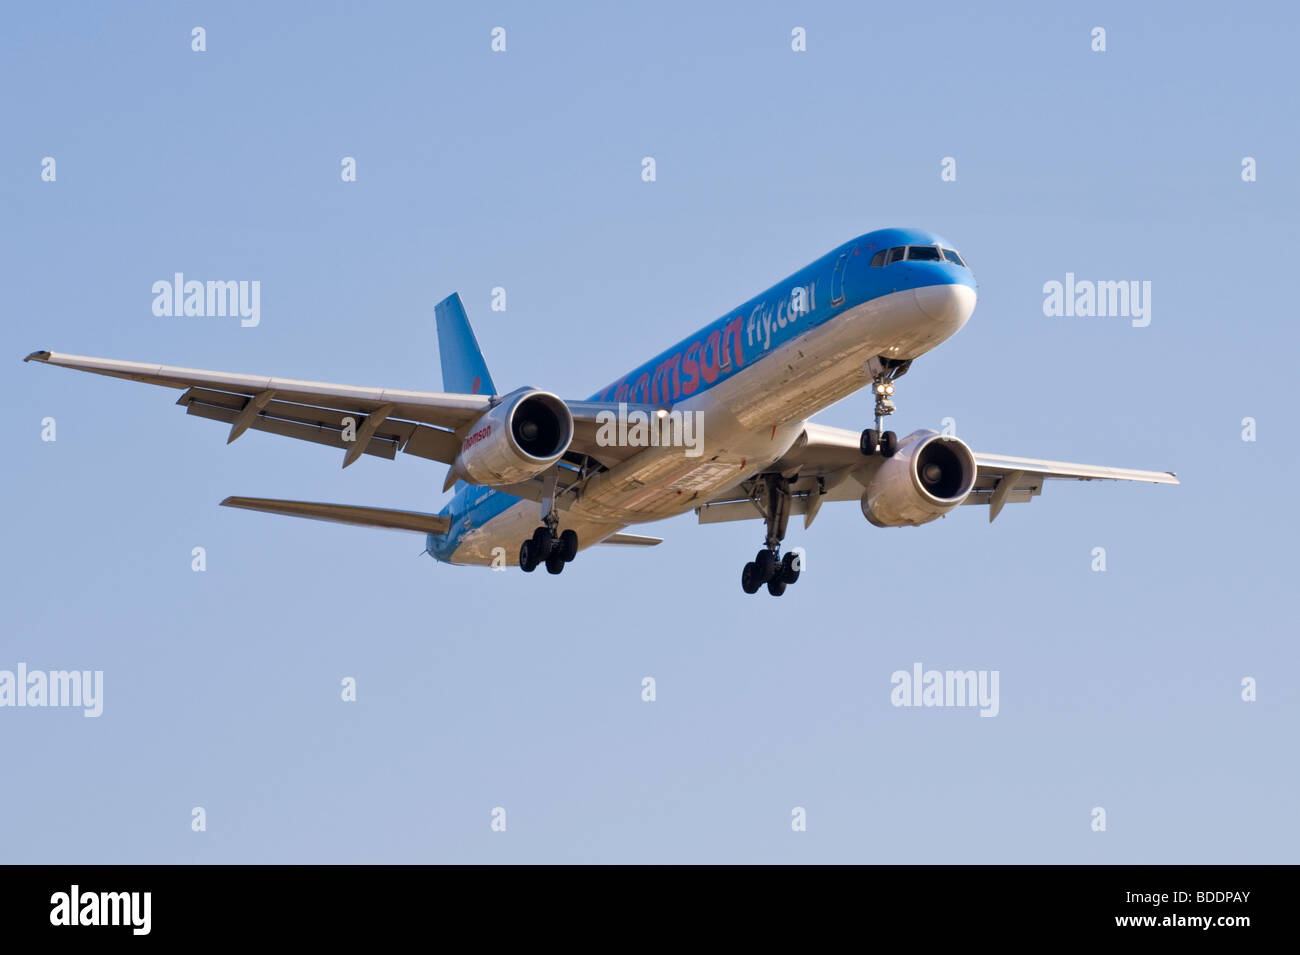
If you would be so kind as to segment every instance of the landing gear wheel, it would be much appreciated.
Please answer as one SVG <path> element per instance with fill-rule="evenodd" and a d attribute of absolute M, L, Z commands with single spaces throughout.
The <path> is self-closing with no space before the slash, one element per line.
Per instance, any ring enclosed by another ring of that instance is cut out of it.
<path fill-rule="evenodd" d="M 773 578 L 778 566 L 777 557 L 770 550 L 760 550 L 756 556 L 754 564 L 760 583 L 769 581 Z"/>
<path fill-rule="evenodd" d="M 896 433 L 892 431 L 885 431 L 881 437 L 880 449 L 883 456 L 887 458 L 894 456 L 897 450 L 898 443 Z"/>
<path fill-rule="evenodd" d="M 548 559 L 553 549 L 554 539 L 546 526 L 540 526 L 533 533 L 531 540 L 533 555 L 538 563 Z"/>
<path fill-rule="evenodd" d="M 864 430 L 861 435 L 860 442 L 860 448 L 862 455 L 871 456 L 875 454 L 880 443 L 879 431 L 870 428 Z"/>
<path fill-rule="evenodd" d="M 533 558 L 532 551 L 531 540 L 526 540 L 521 544 L 519 556 L 519 566 L 525 572 L 530 573 L 535 570 L 537 563 Z"/>
<path fill-rule="evenodd" d="M 572 561 L 576 556 L 578 552 L 578 537 L 575 530 L 567 529 L 560 534 L 558 547 L 559 553 L 563 555 L 563 559 L 566 563 Z"/>
<path fill-rule="evenodd" d="M 560 574 L 563 570 L 566 564 L 563 553 L 558 548 L 546 558 L 545 564 L 548 573 L 554 575 Z"/>
<path fill-rule="evenodd" d="M 775 577 L 767 582 L 767 588 L 770 595 L 777 597 L 781 596 L 785 591 L 787 587 L 787 583 L 779 577 Z"/>
<path fill-rule="evenodd" d="M 799 559 L 797 554 L 793 552 L 789 552 L 784 555 L 781 563 L 779 575 L 779 579 L 786 585 L 791 585 L 797 582 L 801 573 L 801 569 L 796 565 Z"/>
<path fill-rule="evenodd" d="M 749 562 L 743 567 L 741 583 L 742 588 L 746 594 L 755 594 L 763 583 L 758 576 L 756 564 L 753 562 Z"/>

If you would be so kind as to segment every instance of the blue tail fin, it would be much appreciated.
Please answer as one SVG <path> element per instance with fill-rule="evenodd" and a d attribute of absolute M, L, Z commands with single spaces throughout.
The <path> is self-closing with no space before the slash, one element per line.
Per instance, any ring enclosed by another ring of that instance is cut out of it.
<path fill-rule="evenodd" d="M 443 390 L 449 393 L 495 395 L 497 392 L 470 324 L 459 295 L 453 294 L 435 306 L 435 313 L 441 364 Z"/>

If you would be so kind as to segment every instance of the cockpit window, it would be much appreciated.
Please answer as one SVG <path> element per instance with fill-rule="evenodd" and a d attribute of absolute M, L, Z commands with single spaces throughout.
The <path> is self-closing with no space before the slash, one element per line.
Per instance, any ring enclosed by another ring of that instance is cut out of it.
<path fill-rule="evenodd" d="M 870 262 L 870 267 L 882 267 L 902 260 L 917 261 L 945 261 L 966 268 L 966 264 L 962 258 L 955 250 L 930 246 L 901 246 L 875 252 Z"/>

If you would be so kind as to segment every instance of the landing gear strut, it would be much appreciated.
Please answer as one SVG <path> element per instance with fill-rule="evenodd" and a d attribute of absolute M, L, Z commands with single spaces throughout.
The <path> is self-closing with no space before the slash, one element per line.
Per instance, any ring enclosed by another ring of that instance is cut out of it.
<path fill-rule="evenodd" d="M 904 374 L 910 366 L 911 360 L 874 358 L 866 363 L 866 369 L 872 377 L 872 392 L 875 397 L 875 427 L 866 429 L 861 433 L 860 448 L 863 455 L 871 456 L 878 452 L 887 459 L 897 452 L 897 435 L 892 431 L 884 431 L 884 418 L 896 410 L 892 399 L 895 389 L 894 380 Z"/>
<path fill-rule="evenodd" d="M 554 502 L 557 474 L 553 471 L 548 478 L 542 501 L 542 523 L 533 533 L 532 537 L 522 542 L 519 555 L 519 564 L 522 570 L 531 573 L 540 564 L 544 563 L 549 574 L 558 575 L 563 571 L 565 565 L 576 557 L 579 547 L 576 531 L 569 529 L 558 532 L 559 521 Z"/>
<path fill-rule="evenodd" d="M 755 500 L 763 511 L 766 525 L 765 545 L 757 554 L 754 560 L 746 564 L 742 572 L 742 589 L 749 594 L 756 593 L 765 583 L 771 596 L 781 596 L 787 587 L 798 580 L 801 572 L 801 562 L 798 553 L 788 552 L 782 557 L 779 550 L 787 528 L 791 501 L 788 481 L 782 475 L 765 475 L 760 478 L 759 493 Z"/>

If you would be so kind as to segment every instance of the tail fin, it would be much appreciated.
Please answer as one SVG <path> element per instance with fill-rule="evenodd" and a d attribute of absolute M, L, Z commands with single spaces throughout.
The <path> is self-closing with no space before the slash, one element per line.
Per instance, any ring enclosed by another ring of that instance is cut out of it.
<path fill-rule="evenodd" d="M 442 374 L 442 389 L 450 393 L 495 395 L 497 392 L 460 298 L 458 294 L 453 294 L 435 306 L 435 313 Z"/>

